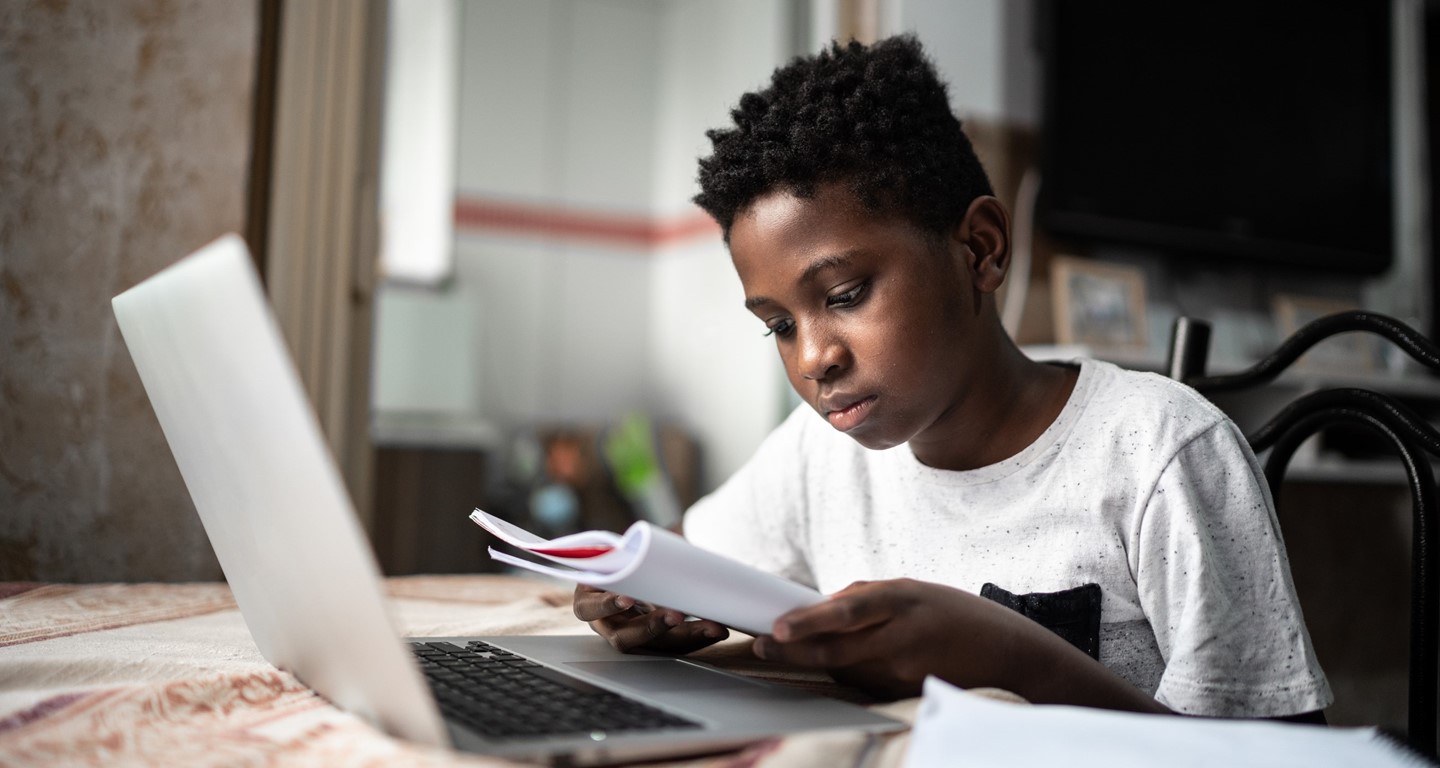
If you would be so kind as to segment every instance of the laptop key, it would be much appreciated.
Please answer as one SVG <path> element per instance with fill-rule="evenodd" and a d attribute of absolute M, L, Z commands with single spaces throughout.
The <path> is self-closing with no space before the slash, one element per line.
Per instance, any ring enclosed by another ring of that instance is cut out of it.
<path fill-rule="evenodd" d="M 465 649 L 448 642 L 437 641 L 424 644 L 429 648 L 446 653 L 463 653 Z"/>
<path fill-rule="evenodd" d="M 608 695 L 610 692 L 581 680 L 557 672 L 547 667 L 539 666 L 527 670 L 528 673 L 545 679 L 582 694 L 591 695 Z"/>
<path fill-rule="evenodd" d="M 696 728 L 698 724 L 571 677 L 524 658 L 474 641 L 464 648 L 445 642 L 414 644 L 414 650 L 443 714 L 487 737 L 498 739 L 537 735 L 666 728 Z"/>

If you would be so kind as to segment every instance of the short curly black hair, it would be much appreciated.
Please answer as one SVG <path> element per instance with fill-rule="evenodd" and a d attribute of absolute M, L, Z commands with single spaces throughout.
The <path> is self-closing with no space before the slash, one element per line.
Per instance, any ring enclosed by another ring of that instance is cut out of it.
<path fill-rule="evenodd" d="M 774 71 L 769 88 L 745 94 L 731 114 L 735 127 L 707 131 L 714 153 L 698 162 L 701 192 L 692 199 L 720 224 L 727 240 L 735 217 L 758 197 L 781 188 L 803 197 L 813 197 L 819 185 L 842 181 L 871 212 L 900 215 L 923 229 L 940 236 L 959 224 L 973 199 L 993 193 L 988 178 L 949 103 L 946 87 L 914 36 L 901 35 L 871 45 L 834 43 L 815 56 L 799 57 Z"/>

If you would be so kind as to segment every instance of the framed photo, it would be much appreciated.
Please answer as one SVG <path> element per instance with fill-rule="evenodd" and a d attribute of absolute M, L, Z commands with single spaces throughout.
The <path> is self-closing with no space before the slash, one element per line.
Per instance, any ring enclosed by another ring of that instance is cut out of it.
<path fill-rule="evenodd" d="M 1085 345 L 1100 351 L 1141 351 L 1147 347 L 1145 292 L 1145 276 L 1139 268 L 1057 255 L 1051 262 L 1051 286 L 1057 344 Z"/>
<path fill-rule="evenodd" d="M 1374 372 L 1382 368 L 1381 353 L 1375 338 L 1364 334 L 1344 333 L 1322 340 L 1298 359 L 1296 369 L 1334 373 Z M 1277 344 L 1282 342 L 1311 321 L 1333 313 L 1360 308 L 1356 303 L 1335 299 L 1285 294 L 1277 294 L 1272 299 L 1272 313 L 1278 336 Z"/>

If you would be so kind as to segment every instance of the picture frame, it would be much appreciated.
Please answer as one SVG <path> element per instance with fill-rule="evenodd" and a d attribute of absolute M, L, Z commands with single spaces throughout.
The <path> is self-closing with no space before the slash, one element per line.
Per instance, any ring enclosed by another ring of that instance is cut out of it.
<path fill-rule="evenodd" d="M 1381 352 L 1374 337 L 1351 333 L 1342 333 L 1323 340 L 1300 357 L 1295 364 L 1295 369 L 1313 372 L 1346 373 L 1374 373 L 1382 368 Z M 1276 294 L 1271 300 L 1273 320 L 1278 338 L 1277 343 L 1282 342 L 1310 322 L 1333 313 L 1361 308 L 1356 302 L 1339 299 L 1291 294 Z"/>
<path fill-rule="evenodd" d="M 1147 333 L 1145 276 L 1141 268 L 1068 256 L 1056 256 L 1051 263 L 1051 286 L 1056 342 L 1062 345 L 1083 345 L 1102 352 L 1141 352 L 1148 347 Z"/>

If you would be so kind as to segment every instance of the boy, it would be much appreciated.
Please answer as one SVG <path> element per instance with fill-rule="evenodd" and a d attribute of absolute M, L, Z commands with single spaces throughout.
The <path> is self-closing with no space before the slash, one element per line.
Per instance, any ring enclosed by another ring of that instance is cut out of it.
<path fill-rule="evenodd" d="M 945 88 L 913 38 L 900 36 L 866 47 L 852 42 L 779 68 L 769 88 L 742 97 L 731 129 L 710 131 L 715 153 L 700 162 L 700 204 L 721 224 L 750 309 L 774 337 L 790 382 L 806 403 L 772 433 L 745 467 L 685 515 L 685 534 L 700 545 L 819 588 L 830 600 L 783 616 L 753 647 L 764 658 L 828 670 L 836 679 L 887 697 L 915 696 L 929 673 L 959 685 L 1003 687 L 1037 703 L 1066 703 L 1147 712 L 1314 719 L 1332 698 L 1300 615 L 1272 506 L 1256 461 L 1231 421 L 1194 392 L 1170 380 L 1087 359 L 1066 365 L 1039 364 L 1023 356 L 1000 327 L 994 298 L 1008 268 L 1009 221 L 948 104 Z M 723 627 L 582 586 L 575 595 L 575 613 L 618 648 L 689 651 L 722 638 Z"/>

